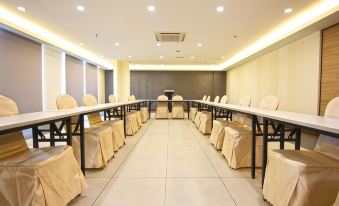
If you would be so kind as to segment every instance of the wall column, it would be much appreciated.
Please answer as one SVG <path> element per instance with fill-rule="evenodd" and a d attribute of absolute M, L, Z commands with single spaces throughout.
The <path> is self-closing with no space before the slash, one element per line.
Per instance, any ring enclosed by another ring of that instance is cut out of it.
<path fill-rule="evenodd" d="M 129 63 L 128 61 L 124 61 L 118 60 L 116 64 L 116 69 L 114 75 L 115 81 L 113 82 L 117 82 L 117 87 L 114 87 L 114 89 L 117 88 L 115 91 L 119 101 L 127 101 L 129 96 L 130 96 L 130 74 Z"/>

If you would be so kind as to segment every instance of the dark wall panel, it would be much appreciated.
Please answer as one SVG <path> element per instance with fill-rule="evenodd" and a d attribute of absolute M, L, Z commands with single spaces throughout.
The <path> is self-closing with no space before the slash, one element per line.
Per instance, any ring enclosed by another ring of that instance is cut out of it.
<path fill-rule="evenodd" d="M 113 80 L 114 74 L 113 70 L 106 70 L 105 73 L 105 102 L 109 102 L 109 98 L 108 100 L 109 95 L 113 94 L 114 92 L 114 85 Z"/>
<path fill-rule="evenodd" d="M 97 67 L 94 65 L 87 63 L 86 66 L 86 92 L 87 94 L 91 94 L 98 98 L 98 86 L 97 71 Z"/>
<path fill-rule="evenodd" d="M 42 90 L 41 53 L 41 44 L 32 41 L 0 28 L 0 94 L 8 97 L 14 100 L 18 105 L 20 114 L 21 113 L 33 112 L 42 110 Z"/>
<path fill-rule="evenodd" d="M 84 80 L 83 61 L 68 55 L 66 55 L 66 93 L 72 96 L 76 99 L 79 106 L 83 105 L 82 100 L 82 99 L 84 95 Z"/>
<path fill-rule="evenodd" d="M 222 72 L 194 71 L 171 72 L 153 71 L 131 71 L 131 94 L 135 94 L 137 98 L 142 99 L 154 99 L 163 94 L 165 89 L 174 89 L 176 94 L 180 95 L 184 97 L 184 99 L 201 99 L 204 94 L 211 95 L 211 99 L 213 99 L 215 95 L 224 95 L 226 92 L 226 72 Z"/>

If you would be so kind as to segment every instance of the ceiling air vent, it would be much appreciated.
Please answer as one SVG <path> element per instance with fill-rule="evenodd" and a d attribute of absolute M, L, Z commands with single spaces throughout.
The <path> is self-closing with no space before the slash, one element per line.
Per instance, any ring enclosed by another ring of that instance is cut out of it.
<path fill-rule="evenodd" d="M 186 32 L 155 32 L 155 37 L 158 42 L 182 42 L 184 41 L 186 36 Z"/>

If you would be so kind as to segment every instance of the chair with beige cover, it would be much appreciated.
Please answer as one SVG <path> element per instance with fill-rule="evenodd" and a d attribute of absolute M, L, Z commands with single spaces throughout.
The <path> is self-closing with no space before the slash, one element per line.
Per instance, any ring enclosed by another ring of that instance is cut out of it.
<path fill-rule="evenodd" d="M 85 147 L 85 160 L 86 168 L 102 168 L 106 166 L 108 161 L 114 156 L 114 153 L 112 139 L 112 131 L 111 127 L 107 126 L 94 126 L 96 127 L 85 128 L 84 132 L 85 142 L 86 142 Z M 56 102 L 57 108 L 60 110 L 74 108 L 78 107 L 76 100 L 72 96 L 68 95 L 61 95 L 57 97 Z M 73 141 L 72 145 L 76 159 L 80 162 L 80 137 L 73 135 Z M 75 129 L 74 125 L 78 122 L 78 115 L 72 118 L 73 131 Z"/>
<path fill-rule="evenodd" d="M 225 127 L 225 135 L 222 149 L 222 153 L 228 161 L 229 166 L 234 169 L 245 167 L 251 167 L 251 152 L 252 132 L 251 123 L 251 119 L 243 116 L 244 120 L 240 121 L 244 122 L 243 126 L 238 124 L 232 124 Z M 260 103 L 259 108 L 271 110 L 276 110 L 278 106 L 279 102 L 278 98 L 274 95 L 270 95 L 263 98 Z M 256 143 L 256 166 L 261 168 L 262 162 L 262 140 L 263 142 L 262 136 L 258 136 Z"/>
<path fill-rule="evenodd" d="M 198 111 L 195 116 L 194 121 L 194 122 L 197 127 L 198 129 L 200 125 L 200 119 L 201 113 L 204 111 Z M 210 96 L 208 96 L 205 101 L 208 102 L 210 102 Z M 205 109 L 207 108 L 203 108 L 201 109 Z"/>
<path fill-rule="evenodd" d="M 329 206 L 334 204 L 339 191 L 339 139 L 324 135 L 320 135 L 314 151 L 304 150 L 269 150 L 263 191 L 264 198 L 271 203 L 276 206 L 290 205 L 307 206 L 314 205 Z M 331 118 L 339 118 L 339 96 L 328 102 L 324 116 Z"/>
<path fill-rule="evenodd" d="M 149 117 L 149 114 L 148 107 L 140 107 L 140 118 L 142 123 L 148 122 L 147 121 Z M 134 101 L 136 101 L 136 97 L 133 95 L 131 95 L 131 99 Z"/>
<path fill-rule="evenodd" d="M 168 106 L 168 102 L 158 102 L 158 104 L 156 110 L 156 119 L 167 119 L 169 115 Z M 167 101 L 168 99 L 168 97 L 164 95 L 159 95 L 161 96 L 158 96 L 157 100 Z"/>
<path fill-rule="evenodd" d="M 142 125 L 142 123 L 141 112 L 137 110 L 137 107 L 136 109 L 135 105 L 131 106 L 130 107 L 130 111 L 127 113 L 131 114 L 129 113 L 135 113 L 137 118 L 138 128 L 139 129 Z M 136 99 L 134 95 L 131 95 L 128 99 L 129 102 L 133 102 L 137 100 Z"/>
<path fill-rule="evenodd" d="M 237 124 L 241 126 L 243 125 L 245 120 L 245 116 L 244 115 L 239 113 L 240 114 L 233 114 L 233 116 L 232 121 L 228 121 L 224 119 L 218 119 L 213 121 L 213 126 L 210 138 L 210 142 L 217 150 L 221 150 L 223 145 L 225 133 L 225 127 L 232 124 L 234 125 L 238 125 Z M 248 107 L 250 106 L 251 100 L 249 96 L 245 96 L 243 97 L 242 97 L 239 103 L 239 106 L 243 106 Z"/>
<path fill-rule="evenodd" d="M 183 119 L 184 117 L 184 109 L 183 102 L 173 102 L 172 105 L 172 118 L 175 119 Z M 173 98 L 174 101 L 182 101 L 183 99 L 183 97 L 179 95 L 175 95 Z"/>
<path fill-rule="evenodd" d="M 198 111 L 198 108 L 196 107 L 191 107 L 189 111 L 189 115 L 190 119 L 194 122 L 195 117 Z M 202 99 L 202 101 L 206 101 L 207 96 L 205 94 Z"/>
<path fill-rule="evenodd" d="M 138 121 L 136 113 L 128 112 L 126 114 L 126 135 L 128 135 L 130 136 L 134 134 L 138 131 L 139 127 Z M 109 102 L 112 103 L 117 103 L 118 101 L 118 99 L 113 95 L 109 95 Z M 119 111 L 122 112 L 124 111 Z"/>
<path fill-rule="evenodd" d="M 108 126 L 112 128 L 112 137 L 113 149 L 114 151 L 118 151 L 118 149 L 124 145 L 125 141 L 124 124 L 123 120 L 117 119 L 118 120 L 114 120 L 104 121 L 102 120 L 99 112 L 95 112 L 97 113 L 92 113 L 87 115 L 89 122 L 90 126 L 93 127 Z M 83 102 L 85 106 L 92 106 L 97 105 L 97 101 L 96 97 L 90 94 L 88 94 L 83 97 Z"/>
<path fill-rule="evenodd" d="M 198 127 L 200 132 L 202 132 L 204 134 L 210 134 L 212 129 L 212 122 L 211 117 L 212 119 L 212 113 L 207 111 L 204 111 L 200 113 L 200 123 Z M 214 103 L 219 103 L 220 97 L 218 96 L 216 96 L 214 100 Z M 225 100 L 225 99 L 226 98 L 222 99 Z M 227 101 L 227 98 L 226 99 Z"/>
<path fill-rule="evenodd" d="M 15 206 L 24 205 L 49 205 L 54 206 L 65 205 L 78 195 L 85 191 L 87 184 L 77 161 L 74 156 L 72 147 L 64 145 L 63 146 L 49 147 L 38 149 L 29 149 L 23 136 L 22 132 L 11 132 L 11 133 L 0 135 L 0 205 L 11 205 Z M 0 117 L 18 115 L 18 109 L 16 103 L 12 100 L 0 95 Z"/>

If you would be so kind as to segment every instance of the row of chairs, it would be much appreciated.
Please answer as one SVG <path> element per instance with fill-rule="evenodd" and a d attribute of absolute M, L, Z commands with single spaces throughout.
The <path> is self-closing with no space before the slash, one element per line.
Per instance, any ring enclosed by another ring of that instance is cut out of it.
<path fill-rule="evenodd" d="M 310 205 L 333 205 L 339 192 L 339 140 L 330 136 L 320 135 L 314 151 L 306 150 L 281 150 L 275 149 L 269 150 L 268 155 L 265 179 L 263 189 L 263 195 L 265 199 L 274 205 L 299 205 L 303 206 Z M 220 150 L 223 155 L 227 160 L 230 167 L 234 169 L 250 167 L 251 163 L 251 141 L 252 129 L 251 120 L 245 115 L 239 113 L 232 115 L 232 120 L 226 119 L 218 119 L 213 121 L 213 127 L 210 138 L 210 143 L 218 150 Z M 263 98 L 259 104 L 259 108 L 271 110 L 277 110 L 279 102 L 278 98 L 272 95 Z M 339 96 L 330 101 L 325 112 L 325 117 L 339 118 Z M 263 141 L 262 137 L 258 137 L 256 147 L 256 166 L 261 168 L 262 162 L 262 145 Z M 249 107 L 251 103 L 250 97 L 245 96 L 240 100 L 239 105 Z M 273 127 L 269 126 L 269 133 L 273 133 Z M 258 122 L 263 122 L 260 118 Z"/>
<path fill-rule="evenodd" d="M 80 140 L 79 136 L 73 135 L 72 142 L 72 147 L 64 145 L 49 147 L 29 149 L 22 132 L 13 132 L 0 136 L 0 205 L 65 205 L 78 195 L 85 191 L 87 184 L 79 166 L 80 158 Z M 113 157 L 115 152 L 125 144 L 125 134 L 123 120 L 117 119 L 107 121 L 102 120 L 99 112 L 87 115 L 90 127 L 84 129 L 85 135 L 85 160 L 86 168 L 104 168 L 109 160 Z M 142 119 L 146 122 L 148 117 L 147 110 L 141 109 L 147 118 L 141 118 L 141 112 L 131 109 L 126 113 L 127 130 L 127 134 L 134 135 L 135 125 L 139 130 Z M 16 115 L 19 113 L 17 105 L 14 101 L 6 97 L 0 95 L 0 117 Z M 71 95 L 59 95 L 56 100 L 57 108 L 61 110 L 79 107 L 76 101 Z M 83 102 L 84 106 L 92 106 L 97 104 L 97 99 L 91 94 L 83 96 Z M 78 115 L 71 118 L 72 127 L 72 131 L 76 130 L 76 125 L 79 119 Z M 117 102 L 117 98 L 110 96 L 110 102 Z M 135 101 L 135 97 L 132 97 L 130 101 Z"/>
<path fill-rule="evenodd" d="M 170 114 L 168 107 L 168 102 L 158 102 L 158 104 L 156 110 L 156 119 L 166 119 L 170 118 L 177 119 L 183 119 L 184 117 L 184 111 L 183 102 L 173 102 L 172 105 L 172 111 Z M 176 96 L 173 96 L 172 100 L 177 101 L 183 101 L 183 97 L 179 95 L 174 95 Z M 159 95 L 161 96 L 158 96 L 157 100 L 162 101 L 167 101 L 168 99 L 168 97 L 164 95 Z"/>

